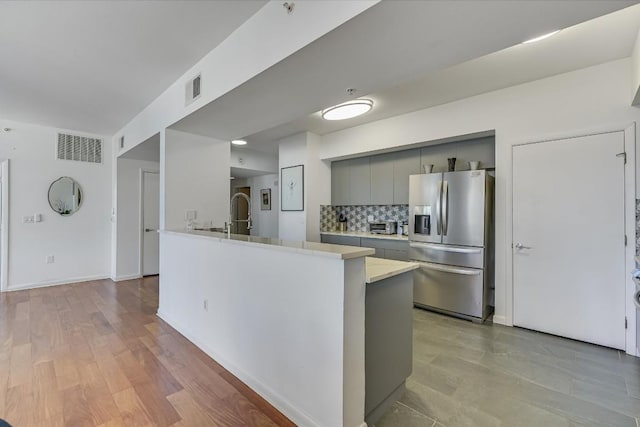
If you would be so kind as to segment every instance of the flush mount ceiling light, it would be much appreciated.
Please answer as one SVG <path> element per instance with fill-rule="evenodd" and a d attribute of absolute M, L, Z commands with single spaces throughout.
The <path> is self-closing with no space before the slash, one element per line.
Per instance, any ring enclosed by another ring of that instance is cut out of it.
<path fill-rule="evenodd" d="M 373 101 L 369 99 L 355 99 L 323 110 L 321 114 L 325 120 L 343 120 L 359 116 L 366 113 L 372 109 Z"/>
<path fill-rule="evenodd" d="M 540 41 L 541 41 L 550 37 L 558 33 L 561 30 L 556 30 L 549 33 L 530 39 L 523 42 L 521 43 L 524 44 L 534 43 Z"/>
<path fill-rule="evenodd" d="M 245 140 L 233 140 L 230 142 L 234 145 L 242 146 L 247 144 L 247 141 Z"/>

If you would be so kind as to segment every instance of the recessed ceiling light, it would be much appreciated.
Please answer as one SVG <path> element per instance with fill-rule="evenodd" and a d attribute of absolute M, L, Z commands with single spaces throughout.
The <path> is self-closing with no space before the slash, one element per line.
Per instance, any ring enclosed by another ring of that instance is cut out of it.
<path fill-rule="evenodd" d="M 342 120 L 352 118 L 366 113 L 372 109 L 373 101 L 369 99 L 356 99 L 324 109 L 322 112 L 322 117 L 326 120 Z"/>
<path fill-rule="evenodd" d="M 232 144 L 240 146 L 248 144 L 246 140 L 232 140 L 231 142 Z"/>
<path fill-rule="evenodd" d="M 527 44 L 537 42 L 548 38 L 558 33 L 561 30 L 556 30 L 551 32 L 522 42 L 522 44 Z"/>

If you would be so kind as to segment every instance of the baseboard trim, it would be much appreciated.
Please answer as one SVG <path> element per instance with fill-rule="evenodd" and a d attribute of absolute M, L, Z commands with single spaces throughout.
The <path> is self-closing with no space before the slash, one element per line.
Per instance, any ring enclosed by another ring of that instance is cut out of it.
<path fill-rule="evenodd" d="M 304 426 L 319 426 L 319 424 L 313 421 L 308 415 L 296 408 L 280 395 L 264 384 L 218 354 L 212 349 L 193 336 L 187 327 L 176 321 L 159 310 L 156 315 L 180 333 L 209 356 L 266 400 L 290 419 L 297 425 Z M 366 423 L 362 423 L 359 427 L 366 427 Z"/>
<path fill-rule="evenodd" d="M 49 281 L 37 282 L 25 284 L 17 285 L 12 285 L 8 287 L 7 292 L 40 288 L 45 287 L 56 286 L 70 284 L 100 280 L 110 279 L 110 276 L 106 275 L 102 275 L 98 276 L 90 276 L 71 278 Z"/>
<path fill-rule="evenodd" d="M 493 319 L 493 323 L 502 325 L 507 326 L 513 326 L 509 324 L 508 324 L 505 316 L 498 316 L 494 314 Z"/>
<path fill-rule="evenodd" d="M 139 279 L 143 277 L 142 275 L 138 274 L 134 274 L 130 275 L 124 275 L 120 276 L 112 277 L 112 280 L 115 282 L 125 281 L 128 280 Z"/>

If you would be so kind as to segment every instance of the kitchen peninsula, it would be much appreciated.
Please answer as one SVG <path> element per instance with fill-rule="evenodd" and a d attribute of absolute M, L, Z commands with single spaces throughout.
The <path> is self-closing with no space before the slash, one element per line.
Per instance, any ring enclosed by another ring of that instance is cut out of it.
<path fill-rule="evenodd" d="M 408 263 L 376 265 L 365 258 L 374 253 L 374 249 L 309 242 L 282 241 L 277 239 L 206 232 L 160 231 L 160 298 L 158 315 L 280 410 L 298 425 L 359 427 L 365 424 L 365 302 L 370 281 L 382 288 L 382 283 L 395 277 L 409 277 L 414 266 Z M 383 408 L 404 386 L 404 376 L 398 384 L 396 373 L 391 384 L 386 376 L 378 385 L 375 408 Z M 405 285 L 395 302 L 407 310 L 393 308 L 410 336 L 412 296 L 411 287 Z M 384 363 L 388 355 L 382 354 L 380 360 Z M 409 373 L 411 348 L 409 339 Z"/>

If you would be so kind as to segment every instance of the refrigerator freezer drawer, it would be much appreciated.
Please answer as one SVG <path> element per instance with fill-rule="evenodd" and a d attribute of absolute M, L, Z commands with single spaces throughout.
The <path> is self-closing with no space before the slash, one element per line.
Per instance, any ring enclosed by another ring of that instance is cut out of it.
<path fill-rule="evenodd" d="M 474 317 L 482 318 L 484 314 L 483 287 L 483 270 L 449 266 L 420 262 L 420 268 L 414 271 L 414 303 L 424 306 Z"/>
<path fill-rule="evenodd" d="M 413 260 L 438 263 L 440 264 L 455 265 L 474 268 L 484 268 L 484 248 L 480 247 L 472 247 L 456 246 L 415 242 L 410 242 L 409 251 L 409 258 Z"/>

